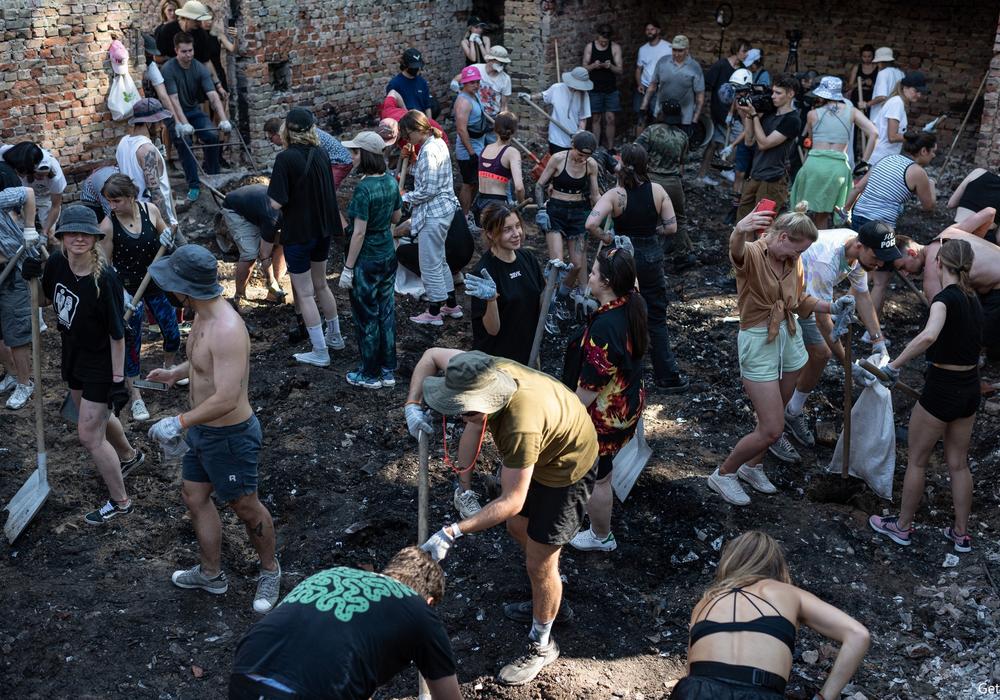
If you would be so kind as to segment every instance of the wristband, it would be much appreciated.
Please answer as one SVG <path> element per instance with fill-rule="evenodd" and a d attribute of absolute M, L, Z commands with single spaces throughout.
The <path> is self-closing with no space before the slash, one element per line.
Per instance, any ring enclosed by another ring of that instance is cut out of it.
<path fill-rule="evenodd" d="M 349 266 L 345 264 L 344 269 L 349 271 L 353 271 L 354 267 L 353 266 Z"/>

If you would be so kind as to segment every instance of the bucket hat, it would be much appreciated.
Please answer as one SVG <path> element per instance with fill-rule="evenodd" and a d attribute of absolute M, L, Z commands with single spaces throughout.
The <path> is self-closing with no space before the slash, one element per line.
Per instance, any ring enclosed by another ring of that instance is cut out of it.
<path fill-rule="evenodd" d="M 562 74 L 562 82 L 572 89 L 584 91 L 589 91 L 593 89 L 593 84 L 590 79 L 588 70 L 582 66 L 578 66 L 569 71 Z"/>
<path fill-rule="evenodd" d="M 56 227 L 55 236 L 60 239 L 66 233 L 83 233 L 94 236 L 99 239 L 104 239 L 104 234 L 99 228 L 95 212 L 87 206 L 81 205 L 70 205 L 63 208 Z"/>
<path fill-rule="evenodd" d="M 807 94 L 824 99 L 838 101 L 844 101 L 843 88 L 841 79 L 833 76 L 823 76 L 820 81 L 819 85 Z"/>
<path fill-rule="evenodd" d="M 213 19 L 212 11 L 205 5 L 197 0 L 188 0 L 184 5 L 176 10 L 175 14 L 180 17 L 187 19 L 199 21 L 209 20 Z"/>
<path fill-rule="evenodd" d="M 486 56 L 487 61 L 493 60 L 498 62 L 507 64 L 511 62 L 508 50 L 501 45 L 496 45 L 491 47 Z"/>
<path fill-rule="evenodd" d="M 137 101 L 134 106 L 132 116 L 127 122 L 131 125 L 142 123 L 149 123 L 162 121 L 171 118 L 172 114 L 164 108 L 161 102 L 155 98 L 144 98 Z"/>
<path fill-rule="evenodd" d="M 443 377 L 427 377 L 423 384 L 423 397 L 428 406 L 444 415 L 452 415 L 469 412 L 493 413 L 506 406 L 518 386 L 513 378 L 498 368 L 493 357 L 479 351 L 471 351 L 458 354 L 449 361 Z"/>
<path fill-rule="evenodd" d="M 875 52 L 873 62 L 894 62 L 894 57 L 892 48 L 888 47 L 879 47 Z"/>
<path fill-rule="evenodd" d="M 473 65 L 469 65 L 462 69 L 459 80 L 461 85 L 465 85 L 471 82 L 481 81 L 482 75 L 477 67 Z"/>
<path fill-rule="evenodd" d="M 371 131 L 361 131 L 352 140 L 343 142 L 342 145 L 347 148 L 363 150 L 380 156 L 387 144 L 378 133 Z"/>
<path fill-rule="evenodd" d="M 175 252 L 156 261 L 147 269 L 156 285 L 164 291 L 179 293 L 200 300 L 208 300 L 222 295 L 223 288 L 218 281 L 218 267 L 216 259 L 206 248 L 192 243 L 178 247 Z"/>

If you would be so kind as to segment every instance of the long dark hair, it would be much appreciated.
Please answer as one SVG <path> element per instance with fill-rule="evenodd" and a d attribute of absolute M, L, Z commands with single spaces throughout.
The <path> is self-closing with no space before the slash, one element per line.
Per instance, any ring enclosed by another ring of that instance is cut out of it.
<path fill-rule="evenodd" d="M 598 272 L 603 280 L 609 285 L 616 296 L 626 298 L 626 309 L 629 328 L 629 340 L 631 344 L 631 355 L 634 360 L 639 360 L 645 355 L 649 342 L 647 307 L 643 298 L 635 288 L 636 270 L 634 258 L 627 250 L 620 248 L 604 248 L 597 257 Z"/>
<path fill-rule="evenodd" d="M 618 182 L 625 190 L 632 190 L 648 181 L 648 157 L 644 147 L 633 143 L 624 145 L 621 150 L 621 165 L 618 171 Z"/>

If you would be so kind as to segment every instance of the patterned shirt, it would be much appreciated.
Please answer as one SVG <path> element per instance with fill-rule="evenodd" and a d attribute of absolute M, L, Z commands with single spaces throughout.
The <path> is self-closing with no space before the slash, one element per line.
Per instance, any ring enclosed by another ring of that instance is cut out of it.
<path fill-rule="evenodd" d="M 444 141 L 430 134 L 423 143 L 413 170 L 414 190 L 403 195 L 402 200 L 413 205 L 412 229 L 415 234 L 423 227 L 426 217 L 450 217 L 459 204 L 454 192 L 454 181 L 450 153 Z"/>
<path fill-rule="evenodd" d="M 659 123 L 648 126 L 635 142 L 646 150 L 648 157 L 648 170 L 651 175 L 661 177 L 681 177 L 681 160 L 683 153 L 687 150 L 689 140 L 685 132 L 674 126 Z"/>
<path fill-rule="evenodd" d="M 113 175 L 119 173 L 119 169 L 114 166 L 104 166 L 93 171 L 83 183 L 80 192 L 82 201 L 99 205 L 107 216 L 111 214 L 111 205 L 101 192 L 108 179 Z"/>
<path fill-rule="evenodd" d="M 316 129 L 320 142 L 320 146 L 326 153 L 330 161 L 331 165 L 337 165 L 352 164 L 352 159 L 349 150 L 337 139 L 328 133 L 318 128 Z"/>
<path fill-rule="evenodd" d="M 8 259 L 12 258 L 23 243 L 23 232 L 21 226 L 7 213 L 12 210 L 20 210 L 27 198 L 27 187 L 10 187 L 0 191 L 0 256 Z"/>

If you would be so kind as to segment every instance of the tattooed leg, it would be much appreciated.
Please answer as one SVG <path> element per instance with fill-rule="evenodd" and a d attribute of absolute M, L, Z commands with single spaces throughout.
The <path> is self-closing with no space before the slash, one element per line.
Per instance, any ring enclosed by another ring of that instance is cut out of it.
<path fill-rule="evenodd" d="M 275 570 L 277 566 L 274 556 L 275 550 L 275 536 L 272 518 L 269 512 L 259 500 L 258 496 L 254 493 L 243 496 L 231 504 L 233 510 L 244 524 L 250 542 L 259 556 L 262 568 L 266 570 Z"/>

